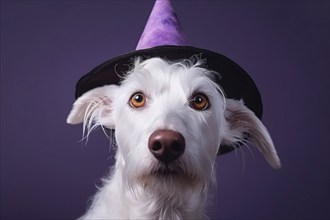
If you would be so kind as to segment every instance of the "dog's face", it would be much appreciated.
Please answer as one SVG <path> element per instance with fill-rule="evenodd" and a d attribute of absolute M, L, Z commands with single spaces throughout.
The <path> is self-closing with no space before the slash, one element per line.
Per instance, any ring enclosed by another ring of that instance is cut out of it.
<path fill-rule="evenodd" d="M 209 181 L 212 171 L 214 161 L 222 139 L 224 116 L 224 98 L 216 85 L 209 77 L 209 73 L 203 69 L 196 66 L 188 68 L 179 64 L 171 65 L 159 59 L 151 59 L 146 62 L 140 63 L 136 62 L 135 67 L 118 88 L 118 95 L 114 99 L 113 106 L 115 121 L 116 139 L 122 155 L 125 166 L 126 177 L 135 180 L 143 181 L 144 184 L 171 178 L 172 182 L 178 179 L 187 183 L 192 184 Z"/>
<path fill-rule="evenodd" d="M 133 69 L 125 76 L 120 86 L 112 85 L 94 89 L 86 93 L 77 100 L 68 118 L 68 122 L 73 124 L 83 122 L 88 133 L 96 126 L 100 125 L 115 130 L 116 139 L 118 146 L 116 158 L 117 166 L 121 166 L 124 173 L 123 177 L 128 184 L 138 184 L 144 187 L 148 187 L 162 184 L 164 191 L 169 192 L 167 187 L 186 188 L 190 186 L 196 188 L 205 189 L 213 176 L 214 164 L 220 144 L 233 145 L 245 139 L 245 133 L 251 133 L 253 141 L 273 167 L 279 167 L 279 160 L 268 133 L 257 117 L 239 101 L 226 100 L 221 89 L 212 79 L 212 73 L 196 64 L 188 63 L 177 63 L 171 64 L 158 58 L 152 58 L 142 62 L 136 61 Z"/>

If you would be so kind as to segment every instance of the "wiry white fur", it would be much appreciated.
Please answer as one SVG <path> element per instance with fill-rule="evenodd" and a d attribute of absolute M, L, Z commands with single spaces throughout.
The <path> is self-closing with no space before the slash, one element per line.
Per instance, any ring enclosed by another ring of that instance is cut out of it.
<path fill-rule="evenodd" d="M 110 85 L 94 89 L 84 94 L 74 103 L 73 108 L 66 121 L 71 124 L 83 123 L 87 137 L 96 126 L 100 126 L 115 130 L 115 136 L 117 144 L 116 155 L 116 162 L 111 174 L 106 178 L 104 185 L 95 196 L 92 204 L 88 211 L 81 219 L 201 219 L 206 218 L 203 212 L 210 182 L 215 182 L 214 164 L 220 144 L 234 145 L 245 140 L 245 134 L 250 133 L 252 142 L 264 155 L 272 167 L 279 168 L 280 162 L 270 137 L 266 129 L 257 117 L 240 101 L 226 100 L 220 87 L 212 81 L 212 73 L 201 67 L 201 61 L 194 62 L 190 60 L 175 63 L 171 63 L 158 58 L 152 58 L 144 61 L 137 59 L 131 71 L 127 73 L 120 86 Z M 168 129 L 181 133 L 185 140 L 186 147 L 182 156 L 167 167 L 173 174 L 164 174 L 160 171 L 165 168 L 150 152 L 148 148 L 148 140 L 151 134 L 158 129 Z M 201 111 L 193 110 L 189 105 L 191 97 L 198 92 L 207 95 L 211 106 L 208 110 Z M 145 107 L 137 109 L 132 108 L 129 104 L 129 98 L 136 92 L 142 92 L 147 98 Z"/>

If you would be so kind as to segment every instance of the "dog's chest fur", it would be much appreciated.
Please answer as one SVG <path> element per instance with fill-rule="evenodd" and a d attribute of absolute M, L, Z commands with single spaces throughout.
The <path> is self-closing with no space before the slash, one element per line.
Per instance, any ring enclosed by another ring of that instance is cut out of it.
<path fill-rule="evenodd" d="M 203 203 L 204 197 L 202 197 L 200 193 L 193 192 L 185 193 L 185 195 L 177 193 L 167 194 L 165 192 L 159 193 L 153 189 L 141 188 L 134 191 L 134 193 L 127 191 L 123 186 L 122 177 L 122 173 L 118 168 L 110 180 L 107 179 L 102 189 L 95 195 L 94 200 L 89 212 L 88 212 L 79 219 L 107 219 L 107 216 L 111 216 L 111 219 L 203 219 L 206 217 L 202 214 L 203 208 Z"/>

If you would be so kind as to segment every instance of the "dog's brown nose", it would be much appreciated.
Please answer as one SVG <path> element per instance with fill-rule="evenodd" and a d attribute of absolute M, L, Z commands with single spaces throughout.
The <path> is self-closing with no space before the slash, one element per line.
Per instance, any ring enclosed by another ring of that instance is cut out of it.
<path fill-rule="evenodd" d="M 180 133 L 170 130 L 156 130 L 155 132 L 151 134 L 148 145 L 150 152 L 159 160 L 165 163 L 168 163 L 177 159 L 182 155 L 185 149 L 185 141 L 184 137 Z"/>

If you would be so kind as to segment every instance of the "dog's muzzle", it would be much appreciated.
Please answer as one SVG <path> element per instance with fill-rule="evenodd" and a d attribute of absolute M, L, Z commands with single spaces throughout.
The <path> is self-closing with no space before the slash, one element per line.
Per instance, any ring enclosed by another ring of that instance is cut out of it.
<path fill-rule="evenodd" d="M 178 132 L 171 130 L 155 130 L 157 131 L 153 132 L 149 138 L 148 147 L 150 151 L 154 156 L 156 158 L 160 161 L 166 164 L 168 164 L 173 161 L 177 159 L 184 153 L 185 147 L 185 140 L 183 136 Z"/>

